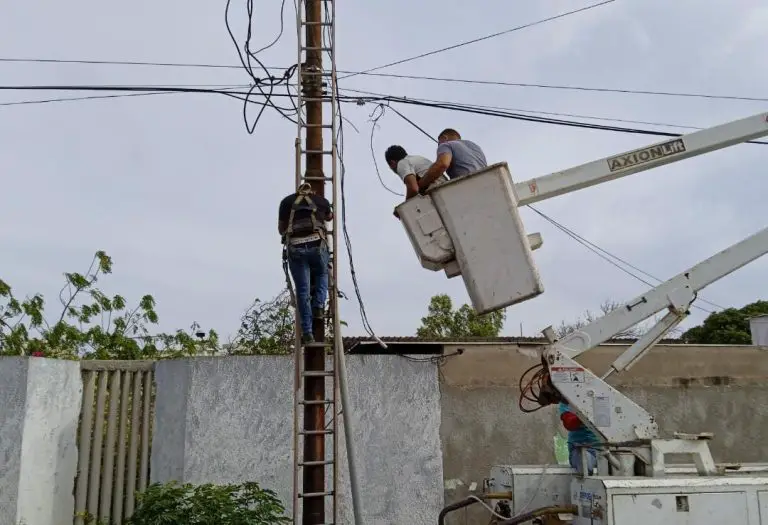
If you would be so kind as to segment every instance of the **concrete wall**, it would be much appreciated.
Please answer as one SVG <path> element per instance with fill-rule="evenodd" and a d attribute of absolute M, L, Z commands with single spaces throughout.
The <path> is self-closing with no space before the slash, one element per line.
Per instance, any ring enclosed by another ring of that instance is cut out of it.
<path fill-rule="evenodd" d="M 156 366 L 157 392 L 151 470 L 152 481 L 213 482 L 217 483 L 255 481 L 275 491 L 290 511 L 292 505 L 293 395 L 294 372 L 292 358 L 259 356 L 254 357 L 201 358 L 158 362 Z M 359 476 L 364 504 L 363 520 L 367 524 L 378 525 L 428 523 L 434 520 L 443 505 L 443 461 L 440 443 L 440 394 L 436 367 L 432 364 L 385 356 L 350 356 L 347 363 Z M 345 443 L 342 435 L 339 449 L 340 523 L 352 523 Z"/>
<path fill-rule="evenodd" d="M 754 347 L 662 346 L 656 347 L 628 373 L 613 376 L 610 382 L 657 417 L 663 436 L 675 432 L 714 432 L 715 438 L 711 445 L 715 460 L 721 462 L 747 462 L 768 461 L 768 380 L 768 352 Z M 442 419 L 441 434 L 443 443 L 446 504 L 466 497 L 468 485 L 474 481 L 481 487 L 492 465 L 554 463 L 553 436 L 561 430 L 557 420 L 555 407 L 548 407 L 532 414 L 524 414 L 518 407 L 520 374 L 535 363 L 533 346 L 497 345 L 464 345 L 464 355 L 448 358 L 441 370 Z M 584 365 L 600 374 L 626 346 L 603 346 L 580 359 Z M 466 512 L 457 513 L 448 524 L 487 524 L 489 516 L 486 510 L 471 508 Z"/>
<path fill-rule="evenodd" d="M 80 367 L 78 362 L 16 357 L 0 357 L 0 462 L 0 522 L 4 525 L 71 525 L 74 511 L 74 483 L 77 467 L 77 453 L 76 440 L 82 394 Z"/>
<path fill-rule="evenodd" d="M 535 346 L 469 344 L 446 347 L 446 355 L 462 347 L 464 354 L 445 358 L 440 366 L 430 362 L 417 362 L 398 356 L 348 356 L 351 403 L 366 524 L 433 523 L 442 505 L 464 498 L 472 481 L 481 486 L 493 465 L 554 463 L 553 436 L 561 430 L 553 406 L 528 415 L 518 409 L 520 373 L 537 362 Z M 157 363 L 156 377 L 158 394 L 152 460 L 152 479 L 157 481 L 228 482 L 255 480 L 276 491 L 291 509 L 293 363 L 289 357 L 264 357 L 202 358 Z M 768 423 L 768 353 L 754 346 L 730 347 L 658 345 L 628 373 L 611 377 L 611 382 L 657 416 L 663 433 L 714 431 L 713 453 L 720 462 L 754 462 L 768 459 L 768 441 L 764 438 Z M 340 436 L 340 523 L 352 523 L 344 439 Z M 626 346 L 606 345 L 583 357 L 582 364 L 601 374 Z M 471 508 L 448 521 L 454 524 L 487 524 L 488 512 L 478 508 Z"/>

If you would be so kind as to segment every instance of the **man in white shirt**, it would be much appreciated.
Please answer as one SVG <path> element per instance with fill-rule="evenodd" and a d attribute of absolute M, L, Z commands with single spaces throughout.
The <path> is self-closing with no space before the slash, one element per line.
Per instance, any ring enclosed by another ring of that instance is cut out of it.
<path fill-rule="evenodd" d="M 392 145 L 385 151 L 385 158 L 389 166 L 402 180 L 406 188 L 406 201 L 419 193 L 419 180 L 430 167 L 433 164 L 431 160 L 419 155 L 408 155 L 406 151 L 402 146 L 396 145 Z M 430 186 L 431 188 L 447 179 L 443 176 L 434 181 Z"/>

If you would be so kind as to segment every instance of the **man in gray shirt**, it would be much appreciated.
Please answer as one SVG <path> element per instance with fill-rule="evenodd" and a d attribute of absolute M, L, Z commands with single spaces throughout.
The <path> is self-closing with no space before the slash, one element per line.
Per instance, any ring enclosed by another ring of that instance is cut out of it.
<path fill-rule="evenodd" d="M 423 193 L 435 180 L 445 173 L 452 180 L 480 170 L 487 167 L 487 161 L 483 151 L 477 144 L 471 141 L 462 139 L 460 135 L 456 130 L 449 128 L 441 132 L 438 138 L 437 159 L 418 181 L 419 191 Z"/>

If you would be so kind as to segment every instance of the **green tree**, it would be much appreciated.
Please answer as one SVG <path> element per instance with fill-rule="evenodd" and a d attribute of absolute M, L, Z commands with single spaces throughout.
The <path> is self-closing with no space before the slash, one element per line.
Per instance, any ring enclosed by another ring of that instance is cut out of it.
<path fill-rule="evenodd" d="M 232 355 L 275 354 L 282 355 L 292 353 L 295 340 L 295 315 L 290 293 L 288 289 L 285 289 L 268 301 L 262 301 L 257 298 L 244 314 L 237 334 L 233 342 L 227 346 L 227 352 Z"/>
<path fill-rule="evenodd" d="M 226 352 L 230 355 L 285 355 L 293 352 L 295 343 L 295 312 L 291 291 L 287 288 L 268 301 L 263 301 L 257 298 L 242 316 L 239 329 L 233 341 L 225 346 Z M 326 340 L 330 342 L 333 334 L 331 323 L 326 322 Z M 347 326 L 346 322 L 341 319 L 340 323 L 342 327 Z"/>
<path fill-rule="evenodd" d="M 127 525 L 207 525 L 211 524 L 222 525 L 274 525 L 293 522 L 285 514 L 284 506 L 273 491 L 261 488 L 257 483 L 249 482 L 238 484 L 217 485 L 209 484 L 197 485 L 172 483 L 165 484 L 151 484 L 146 491 L 138 495 L 137 507 L 133 515 L 127 520 Z"/>
<path fill-rule="evenodd" d="M 65 284 L 58 295 L 62 310 L 53 316 L 46 315 L 44 298 L 40 293 L 21 299 L 15 295 L 10 285 L 0 279 L 0 355 L 30 355 L 76 359 L 140 359 L 216 353 L 218 346 L 218 335 L 213 331 L 203 332 L 195 322 L 189 331 L 179 330 L 171 334 L 150 334 L 149 327 L 157 324 L 159 319 L 155 307 L 155 299 L 150 295 L 144 295 L 135 306 L 129 308 L 126 299 L 120 295 L 108 296 L 95 286 L 99 278 L 112 273 L 113 261 L 104 251 L 97 251 L 86 273 L 64 273 Z"/>
<path fill-rule="evenodd" d="M 417 330 L 417 335 L 421 337 L 438 339 L 442 338 L 475 337 L 497 337 L 502 329 L 506 316 L 505 310 L 500 310 L 483 315 L 478 315 L 472 307 L 466 304 L 454 311 L 451 298 L 446 294 L 439 294 L 431 298 L 427 315 L 421 319 L 422 324 Z"/>
<path fill-rule="evenodd" d="M 624 306 L 624 304 L 608 299 L 600 305 L 600 313 L 595 313 L 590 310 L 586 310 L 584 314 L 574 322 L 567 323 L 563 320 L 559 326 L 554 328 L 555 334 L 558 339 L 562 338 L 570 333 L 579 329 Z M 640 323 L 614 335 L 613 339 L 624 339 L 622 338 L 634 339 L 643 335 L 656 321 L 652 320 L 646 322 Z"/>
<path fill-rule="evenodd" d="M 756 316 L 768 314 L 768 301 L 760 300 L 749 304 L 739 309 L 731 308 L 710 314 L 701 325 L 692 328 L 683 333 L 681 338 L 685 343 L 696 344 L 751 344 L 751 335 L 749 325 L 749 318 Z"/>

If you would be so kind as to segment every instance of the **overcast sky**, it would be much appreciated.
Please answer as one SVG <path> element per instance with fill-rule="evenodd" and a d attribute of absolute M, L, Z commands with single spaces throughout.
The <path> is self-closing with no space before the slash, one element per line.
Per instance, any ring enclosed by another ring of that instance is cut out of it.
<path fill-rule="evenodd" d="M 104 289 L 134 301 L 147 292 L 157 299 L 162 331 L 185 327 L 195 321 L 226 336 L 236 330 L 241 313 L 255 297 L 270 298 L 284 286 L 275 217 L 279 200 L 293 190 L 295 126 L 273 112 L 265 115 L 252 136 L 244 130 L 241 102 L 213 94 L 177 94 L 0 107 L 0 274 L 20 295 L 43 292 L 53 308 L 65 271 L 85 271 L 94 251 L 104 249 L 115 259 L 114 274 L 103 281 Z M 768 89 L 765 51 L 768 47 L 768 6 L 758 0 L 705 1 L 699 0 L 619 0 L 596 9 L 386 69 L 380 72 L 512 82 L 762 97 Z M 597 245 L 664 280 L 765 226 L 766 147 L 742 145 L 540 203 L 538 208 Z M 0 6 L 0 48 L 3 58 L 41 58 L 237 64 L 238 58 L 223 23 L 224 2 L 153 1 L 105 2 L 26 0 Z M 380 186 L 369 151 L 371 106 L 347 105 L 343 111 L 360 133 L 346 125 L 347 215 L 359 281 L 371 323 L 379 335 L 413 335 L 432 295 L 446 292 L 459 304 L 469 301 L 462 282 L 421 268 L 391 208 L 401 199 Z M 570 10 L 588 2 L 485 0 L 472 3 L 456 0 L 391 0 L 387 2 L 339 2 L 337 20 L 338 69 L 359 71 Z M 705 127 L 765 111 L 766 103 L 757 102 L 464 84 L 359 76 L 340 82 L 342 88 L 510 108 Z M 489 162 L 507 161 L 517 182 L 654 142 L 659 138 L 516 121 L 420 107 L 397 106 L 403 113 L 434 135 L 449 125 L 484 147 Z M 609 298 L 626 302 L 647 287 L 606 262 L 526 209 L 522 211 L 527 230 L 543 234 L 544 246 L 534 254 L 547 292 L 509 310 L 504 334 L 536 335 L 545 326 L 573 319 Z M 244 70 L 93 65 L 0 63 L 0 85 L 64 84 L 237 85 L 250 81 Z M 764 298 L 768 260 L 763 258 L 709 288 L 700 296 L 722 306 L 738 306 Z M 386 184 L 400 191 L 401 182 L 383 165 L 383 150 L 392 143 L 403 144 L 410 152 L 434 157 L 434 143 L 390 111 L 375 132 L 375 150 Z M 280 1 L 256 2 L 253 50 L 269 43 L 278 32 Z M 294 5 L 286 2 L 286 36 L 262 57 L 266 64 L 287 67 L 296 61 Z M 341 307 L 351 335 L 363 334 L 346 262 L 342 288 L 350 298 Z M 0 102 L 83 95 L 89 93 L 15 92 L 0 92 Z M 245 2 L 234 2 L 231 18 L 238 37 L 244 38 Z M 701 322 L 706 314 L 695 309 L 686 326 Z M 680 128 L 627 124 L 673 132 Z"/>

